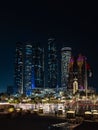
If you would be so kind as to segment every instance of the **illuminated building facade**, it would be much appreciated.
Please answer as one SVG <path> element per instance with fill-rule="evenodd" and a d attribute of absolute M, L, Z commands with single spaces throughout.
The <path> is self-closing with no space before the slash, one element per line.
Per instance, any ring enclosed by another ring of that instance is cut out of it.
<path fill-rule="evenodd" d="M 17 43 L 16 44 L 15 58 L 15 72 L 14 77 L 15 81 L 14 79 L 15 84 L 14 91 L 15 93 L 19 93 L 22 94 L 23 92 L 23 68 L 24 70 L 23 66 L 24 68 L 23 55 L 24 51 L 23 50 L 23 43 L 19 42 Z"/>
<path fill-rule="evenodd" d="M 48 88 L 56 88 L 57 87 L 57 83 L 58 81 L 57 82 L 58 72 L 58 68 L 57 55 L 57 51 L 55 43 L 55 39 L 53 38 L 49 38 L 48 41 Z"/>
<path fill-rule="evenodd" d="M 67 89 L 68 85 L 69 69 L 69 64 L 71 57 L 71 53 L 72 49 L 69 47 L 65 47 L 61 49 L 61 87 Z"/>
<path fill-rule="evenodd" d="M 84 55 L 83 57 L 80 53 L 78 56 L 79 57 L 72 58 L 74 57 L 71 57 L 69 65 L 69 78 L 68 85 L 68 89 L 72 90 L 74 86 L 73 85 L 74 79 L 77 79 L 78 86 L 78 90 L 85 90 L 87 85 L 86 83 L 87 81 L 87 76 L 86 72 L 87 74 L 87 69 L 85 64 L 85 60 Z"/>
<path fill-rule="evenodd" d="M 32 71 L 33 73 L 32 64 L 32 43 L 26 43 L 25 46 L 25 51 L 24 49 L 25 53 L 24 67 L 24 92 L 26 95 L 30 95 L 30 94 L 32 91 Z"/>
<path fill-rule="evenodd" d="M 44 88 L 45 87 L 44 84 L 44 49 L 43 49 L 38 45 L 40 44 L 35 44 L 32 49 L 32 57 L 33 55 L 32 59 L 33 58 L 32 62 L 33 72 L 33 77 L 32 81 L 33 81 L 32 87 L 40 88 Z"/>
<path fill-rule="evenodd" d="M 75 78 L 76 80 L 77 75 L 76 77 L 77 71 L 76 70 L 77 66 L 76 66 L 74 57 L 72 55 L 69 62 L 68 72 L 69 71 L 68 81 L 68 85 L 67 89 L 70 90 L 71 90 L 74 88 L 73 84 Z M 77 82 L 78 82 L 78 81 L 77 80 Z"/>
<path fill-rule="evenodd" d="M 29 42 L 27 42 L 23 44 L 21 43 L 17 43 L 15 56 L 15 93 L 22 94 L 31 95 L 33 89 L 36 88 L 44 88 L 44 49 L 41 49 L 36 43 L 33 47 L 33 44 Z"/>
<path fill-rule="evenodd" d="M 78 83 L 79 85 L 78 86 L 80 90 L 83 89 L 85 89 L 85 84 L 84 86 L 85 82 L 85 68 L 86 70 L 85 65 L 85 61 L 84 56 L 83 56 L 80 54 L 79 53 L 77 60 L 76 64 L 77 62 L 77 73 Z"/>

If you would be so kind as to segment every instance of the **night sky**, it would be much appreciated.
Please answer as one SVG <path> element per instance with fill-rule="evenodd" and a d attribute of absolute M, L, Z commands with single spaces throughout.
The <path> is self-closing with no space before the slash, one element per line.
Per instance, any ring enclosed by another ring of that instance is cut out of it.
<path fill-rule="evenodd" d="M 51 36 L 55 37 L 56 39 L 58 48 L 65 46 L 73 47 L 72 48 L 73 55 L 77 55 L 77 54 L 81 53 L 87 57 L 87 61 L 88 61 L 91 67 L 93 72 L 93 76 L 91 79 L 94 87 L 97 88 L 98 82 L 97 84 L 98 74 L 98 62 L 97 57 L 98 49 L 98 22 L 97 7 L 91 3 L 92 4 L 84 3 L 86 4 L 80 3 L 81 4 L 77 3 L 78 4 L 72 3 L 66 3 L 65 4 L 63 0 L 53 2 L 53 0 L 47 1 L 46 3 L 42 3 L 40 0 L 35 2 L 32 2 L 28 0 L 27 2 L 21 0 L 21 2 L 17 0 L 18 1 L 14 0 L 15 1 L 5 1 L 1 3 L 0 4 L 0 60 L 1 58 L 0 67 L 0 91 L 5 91 L 7 85 L 13 85 L 13 81 L 14 67 L 13 65 L 14 61 L 15 43 L 18 41 L 39 41 L 44 47 L 47 43 L 47 39 Z"/>

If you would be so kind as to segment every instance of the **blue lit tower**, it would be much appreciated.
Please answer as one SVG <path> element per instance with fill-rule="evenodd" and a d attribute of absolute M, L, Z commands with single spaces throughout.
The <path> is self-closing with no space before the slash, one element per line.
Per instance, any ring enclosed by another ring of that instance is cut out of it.
<path fill-rule="evenodd" d="M 24 94 L 23 93 L 29 96 L 30 95 L 32 94 L 32 90 L 35 88 L 44 88 L 44 49 L 40 48 L 39 45 L 28 42 L 27 42 L 23 44 L 19 42 L 18 42 L 16 47 L 15 60 L 15 92 L 20 94 Z"/>
<path fill-rule="evenodd" d="M 69 64 L 71 57 L 71 53 L 72 49 L 69 47 L 65 47 L 61 49 L 61 87 L 67 89 L 68 85 L 69 69 Z"/>
<path fill-rule="evenodd" d="M 34 79 L 33 82 L 34 80 L 34 84 L 33 87 L 35 85 L 36 88 L 44 88 L 44 49 L 41 48 L 39 44 L 40 43 L 35 43 L 33 46 L 32 50 L 32 54 L 33 58 L 32 62 L 34 75 Z"/>
<path fill-rule="evenodd" d="M 58 72 L 58 67 L 57 56 L 57 52 L 55 43 L 55 39 L 53 38 L 49 38 L 48 41 L 48 88 L 56 88 L 58 83 L 57 84 L 58 80 L 57 82 Z"/>
<path fill-rule="evenodd" d="M 14 81 L 15 82 L 14 93 L 24 94 L 23 93 L 23 68 L 24 70 L 23 66 L 24 68 L 23 55 L 23 43 L 19 42 L 17 42 L 16 45 L 15 58 L 15 68 Z"/>
<path fill-rule="evenodd" d="M 33 74 L 32 63 L 32 43 L 28 43 L 30 42 L 26 43 L 25 44 L 25 49 L 24 50 L 25 54 L 24 67 L 24 92 L 26 95 L 30 95 L 32 91 L 32 78 Z"/>

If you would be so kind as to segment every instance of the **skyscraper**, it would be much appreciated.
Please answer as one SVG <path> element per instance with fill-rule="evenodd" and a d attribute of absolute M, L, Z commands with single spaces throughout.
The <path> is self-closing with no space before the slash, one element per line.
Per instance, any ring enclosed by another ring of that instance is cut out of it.
<path fill-rule="evenodd" d="M 33 73 L 33 80 L 32 78 L 33 82 L 33 87 L 40 88 L 44 88 L 45 87 L 44 84 L 45 80 L 44 82 L 44 48 L 43 50 L 37 42 L 36 44 L 34 44 L 32 49 L 32 53 L 33 61 L 32 59 Z"/>
<path fill-rule="evenodd" d="M 44 49 L 43 49 L 36 44 L 35 43 L 34 47 L 32 42 L 27 42 L 23 44 L 19 42 L 16 45 L 15 62 L 15 93 L 30 95 L 32 94 L 32 90 L 35 88 L 44 88 Z"/>
<path fill-rule="evenodd" d="M 32 43 L 29 43 L 29 42 L 25 44 L 25 48 L 24 53 L 25 51 L 24 60 L 24 92 L 26 95 L 30 95 L 30 94 L 32 91 L 32 71 L 33 73 L 32 64 Z"/>
<path fill-rule="evenodd" d="M 71 57 L 69 65 L 69 72 L 68 85 L 68 89 L 71 90 L 73 89 L 73 85 L 74 79 L 77 79 L 78 87 L 79 92 L 81 90 L 85 90 L 85 89 L 87 85 L 86 82 L 87 84 L 87 76 L 86 72 L 87 74 L 86 70 L 87 72 L 86 68 L 85 57 L 80 54 L 79 53 L 78 57 L 74 57 L 74 58 Z"/>
<path fill-rule="evenodd" d="M 69 47 L 65 47 L 61 49 L 61 87 L 65 88 L 66 90 L 68 86 L 69 69 L 69 64 L 71 57 L 71 53 L 72 49 Z"/>
<path fill-rule="evenodd" d="M 58 80 L 57 82 L 58 72 L 58 67 L 57 56 L 57 52 L 55 40 L 54 38 L 49 38 L 48 41 L 48 88 L 56 88 L 57 86 Z"/>
<path fill-rule="evenodd" d="M 79 89 L 84 89 L 85 84 L 84 86 L 85 78 L 85 63 L 84 56 L 83 56 L 80 54 L 79 53 L 77 60 L 77 75 L 78 81 L 79 87 L 78 85 Z"/>
<path fill-rule="evenodd" d="M 23 53 L 23 43 L 19 42 L 17 42 L 16 45 L 15 58 L 15 73 L 14 77 L 15 81 L 14 79 L 15 84 L 14 91 L 15 93 L 19 93 L 22 94 L 23 92 L 23 68 L 24 70 L 23 66 L 24 68 L 23 56 L 24 58 Z"/>
<path fill-rule="evenodd" d="M 77 82 L 76 76 L 77 78 L 76 74 L 77 76 L 77 70 L 76 72 L 77 66 L 76 65 L 75 58 L 73 56 L 70 58 L 69 65 L 68 70 L 69 68 L 68 72 L 69 70 L 68 83 L 67 89 L 70 90 L 71 90 L 72 93 L 74 81 Z M 76 86 L 76 85 L 75 84 L 75 86 Z"/>

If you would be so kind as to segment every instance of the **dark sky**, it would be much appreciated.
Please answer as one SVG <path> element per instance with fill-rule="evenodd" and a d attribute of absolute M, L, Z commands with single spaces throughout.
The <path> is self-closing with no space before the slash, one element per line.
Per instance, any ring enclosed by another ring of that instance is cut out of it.
<path fill-rule="evenodd" d="M 66 3 L 65 4 L 63 0 L 55 1 L 51 0 L 46 2 L 47 3 L 42 3 L 42 1 L 31 2 L 30 0 L 26 1 L 20 0 L 21 1 L 16 0 L 12 1 L 5 1 L 1 3 L 0 4 L 0 60 L 1 58 L 0 67 L 0 90 L 5 89 L 7 85 L 13 85 L 13 70 L 14 68 L 13 63 L 15 47 L 15 43 L 18 41 L 24 41 L 28 40 L 33 41 L 40 41 L 43 46 L 47 44 L 47 40 L 49 36 L 53 36 L 56 38 L 58 47 L 61 48 L 63 45 L 72 47 L 73 51 L 73 55 L 78 55 L 76 54 L 81 53 L 86 56 L 89 63 L 93 71 L 93 76 L 91 80 L 93 81 L 93 86 L 97 88 L 98 82 L 97 84 L 98 74 L 98 62 L 97 58 L 98 38 L 98 21 L 97 8 L 94 4 L 82 3 Z"/>

